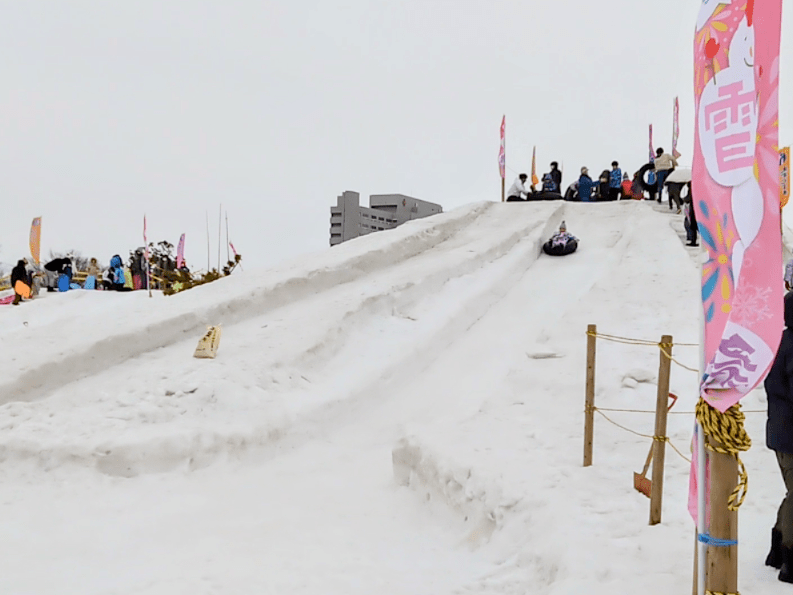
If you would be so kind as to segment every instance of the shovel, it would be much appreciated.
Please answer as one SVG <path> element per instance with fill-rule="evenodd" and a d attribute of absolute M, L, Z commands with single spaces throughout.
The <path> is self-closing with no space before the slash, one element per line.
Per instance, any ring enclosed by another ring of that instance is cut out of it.
<path fill-rule="evenodd" d="M 641 474 L 634 472 L 634 488 L 641 493 L 650 499 L 651 495 L 652 482 L 646 475 L 653 457 L 654 443 L 650 448 L 650 449 L 643 468 Z M 669 397 L 672 401 L 668 408 L 668 412 L 672 408 L 677 401 L 678 397 L 674 393 L 669 393 Z"/>

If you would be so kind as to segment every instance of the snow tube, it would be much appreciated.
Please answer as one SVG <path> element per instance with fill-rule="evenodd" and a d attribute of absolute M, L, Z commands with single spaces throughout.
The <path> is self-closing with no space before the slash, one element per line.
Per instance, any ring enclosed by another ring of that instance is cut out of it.
<path fill-rule="evenodd" d="M 645 176 L 647 172 L 654 169 L 654 163 L 648 163 L 640 168 L 639 173 L 639 177 L 641 184 L 643 190 L 650 193 L 657 192 L 657 183 L 651 184 L 645 181 Z"/>
<path fill-rule="evenodd" d="M 551 240 L 548 240 L 543 246 L 543 250 L 546 254 L 554 256 L 561 256 L 570 254 L 576 251 L 578 245 L 576 240 L 572 240 L 564 245 L 553 246 Z"/>
<path fill-rule="evenodd" d="M 557 192 L 545 191 L 540 191 L 538 192 L 530 193 L 527 197 L 528 202 L 529 201 L 560 200 L 563 200 L 563 196 Z"/>

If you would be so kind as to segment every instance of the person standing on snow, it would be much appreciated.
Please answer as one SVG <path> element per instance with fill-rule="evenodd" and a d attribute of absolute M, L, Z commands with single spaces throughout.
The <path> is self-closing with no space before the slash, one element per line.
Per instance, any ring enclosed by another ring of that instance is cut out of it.
<path fill-rule="evenodd" d="M 507 202 L 524 201 L 525 197 L 528 193 L 525 186 L 526 181 L 528 178 L 527 174 L 521 172 L 507 192 Z"/>
<path fill-rule="evenodd" d="M 581 174 L 578 180 L 578 194 L 582 202 L 592 202 L 592 192 L 596 185 L 589 175 L 587 167 L 581 167 Z"/>
<path fill-rule="evenodd" d="M 778 510 L 775 524 L 772 530 L 772 540 L 771 549 L 764 564 L 780 569 L 778 580 L 793 584 L 793 292 L 788 292 L 784 298 L 784 315 L 785 329 L 773 364 L 764 382 L 768 405 L 768 416 L 766 428 L 766 442 L 768 447 L 775 452 L 787 493 Z"/>
<path fill-rule="evenodd" d="M 666 178 L 674 169 L 678 164 L 676 159 L 671 155 L 664 152 L 663 148 L 659 147 L 656 151 L 656 156 L 654 162 L 654 168 L 656 176 L 656 180 L 658 193 L 658 197 L 657 202 L 661 203 L 664 186 Z M 670 200 L 670 209 L 672 208 Z"/>
<path fill-rule="evenodd" d="M 622 179 L 622 173 L 617 161 L 611 162 L 612 169 L 609 175 L 609 180 L 608 197 L 610 201 L 615 201 L 619 199 L 620 195 Z"/>
<path fill-rule="evenodd" d="M 30 281 L 26 266 L 26 260 L 23 259 L 18 261 L 17 265 L 11 270 L 10 280 L 11 286 L 15 294 L 12 304 L 17 306 L 21 301 L 23 296 L 17 289 L 17 283 L 19 282 L 29 286 Z"/>
<path fill-rule="evenodd" d="M 558 168 L 558 164 L 556 161 L 550 162 L 551 170 L 549 173 L 556 187 L 553 191 L 561 194 L 562 182 L 562 172 Z"/>

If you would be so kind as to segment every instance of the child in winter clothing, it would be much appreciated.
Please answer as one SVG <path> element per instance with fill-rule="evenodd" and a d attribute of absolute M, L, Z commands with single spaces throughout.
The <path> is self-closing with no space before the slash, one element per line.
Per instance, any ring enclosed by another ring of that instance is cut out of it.
<path fill-rule="evenodd" d="M 608 197 L 610 201 L 615 201 L 619 199 L 620 195 L 622 179 L 622 173 L 617 161 L 612 161 L 612 169 L 609 175 L 609 180 Z"/>

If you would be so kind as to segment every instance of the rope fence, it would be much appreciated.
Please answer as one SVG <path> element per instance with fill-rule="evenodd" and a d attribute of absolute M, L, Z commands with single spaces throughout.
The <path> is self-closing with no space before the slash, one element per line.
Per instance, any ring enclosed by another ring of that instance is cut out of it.
<path fill-rule="evenodd" d="M 734 512 L 744 501 L 748 481 L 745 467 L 740 459 L 739 453 L 749 449 L 751 442 L 743 427 L 744 415 L 749 414 L 766 414 L 765 410 L 741 410 L 736 405 L 723 414 L 706 405 L 701 398 L 694 411 L 669 411 L 674 403 L 668 403 L 670 397 L 676 401 L 677 397 L 669 392 L 670 368 L 673 363 L 685 370 L 701 375 L 699 368 L 686 365 L 673 356 L 674 347 L 700 347 L 699 343 L 675 343 L 670 335 L 664 335 L 659 342 L 649 340 L 597 332 L 596 325 L 589 325 L 587 331 L 587 363 L 584 438 L 584 466 L 591 466 L 593 461 L 594 417 L 595 413 L 619 429 L 653 442 L 642 474 L 634 473 L 634 487 L 651 499 L 650 525 L 661 522 L 661 505 L 664 475 L 664 448 L 667 444 L 686 462 L 691 463 L 691 459 L 671 441 L 666 430 L 668 414 L 696 417 L 708 440 L 705 445 L 711 452 L 729 456 L 737 465 L 738 480 L 728 497 L 727 508 Z M 627 345 L 643 347 L 656 347 L 659 351 L 659 365 L 656 406 L 655 410 L 645 409 L 596 407 L 595 402 L 595 364 L 596 344 L 598 339 Z M 613 419 L 613 413 L 655 414 L 655 428 L 652 434 L 638 431 Z M 646 475 L 652 461 L 652 480 Z"/>

